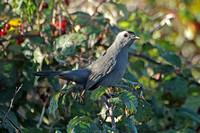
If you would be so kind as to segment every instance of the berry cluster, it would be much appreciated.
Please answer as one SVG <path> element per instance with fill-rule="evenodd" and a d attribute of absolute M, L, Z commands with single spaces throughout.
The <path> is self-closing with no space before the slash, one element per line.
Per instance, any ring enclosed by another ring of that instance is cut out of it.
<path fill-rule="evenodd" d="M 6 24 L 5 26 L 5 30 L 4 27 L 2 30 L 1 28 L 0 37 L 3 35 L 5 35 L 3 36 L 7 35 L 7 31 L 11 28 L 11 25 L 10 24 Z"/>
<path fill-rule="evenodd" d="M 50 6 L 46 3 L 43 3 L 42 8 L 43 9 L 48 9 L 49 7 Z"/>

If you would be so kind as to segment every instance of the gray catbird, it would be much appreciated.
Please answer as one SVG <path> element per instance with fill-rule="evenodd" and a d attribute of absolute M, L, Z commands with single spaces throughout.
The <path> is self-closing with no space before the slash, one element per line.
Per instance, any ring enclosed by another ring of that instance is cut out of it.
<path fill-rule="evenodd" d="M 73 81 L 81 85 L 85 90 L 90 89 L 92 90 L 100 86 L 106 87 L 110 87 L 115 85 L 120 81 L 124 74 L 126 70 L 126 68 L 128 61 L 128 52 L 130 47 L 134 41 L 140 39 L 140 38 L 135 35 L 134 32 L 128 31 L 123 31 L 119 33 L 118 34 L 115 40 L 112 45 L 108 48 L 106 52 L 97 59 L 97 60 L 87 67 L 83 69 L 78 70 L 64 71 L 42 71 L 33 73 L 34 75 L 41 76 L 56 75 L 63 79 L 70 81 Z"/>

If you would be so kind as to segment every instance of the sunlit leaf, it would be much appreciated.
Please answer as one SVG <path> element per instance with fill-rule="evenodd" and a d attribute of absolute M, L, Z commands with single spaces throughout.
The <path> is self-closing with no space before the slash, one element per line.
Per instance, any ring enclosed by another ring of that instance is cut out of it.
<path fill-rule="evenodd" d="M 39 47 L 36 49 L 35 48 L 34 55 L 34 59 L 33 60 L 37 63 L 42 64 L 44 57 L 44 56 Z"/>
<path fill-rule="evenodd" d="M 97 100 L 105 93 L 105 89 L 107 88 L 101 87 L 98 88 L 92 91 L 92 93 L 90 97 L 92 100 Z"/>
<path fill-rule="evenodd" d="M 119 97 L 121 98 L 125 105 L 129 113 L 129 114 L 136 113 L 137 112 L 137 108 L 138 104 L 136 96 L 131 93 L 132 92 L 125 91 L 123 92 L 122 93 Z"/>
<path fill-rule="evenodd" d="M 58 107 L 58 101 L 61 93 L 59 92 L 53 96 L 50 101 L 50 104 L 48 110 L 50 114 L 54 114 L 52 115 L 56 118 L 55 112 Z"/>
<path fill-rule="evenodd" d="M 83 116 L 79 117 L 77 116 L 75 117 L 69 121 L 69 124 L 67 126 L 67 132 L 69 133 L 73 133 L 71 132 L 76 131 L 76 128 L 81 130 L 78 131 L 85 130 L 84 132 L 86 132 L 87 128 L 89 128 L 89 130 L 94 129 L 94 130 L 98 130 L 98 128 L 94 125 L 93 124 L 93 120 L 86 116 Z M 82 124 L 81 123 L 80 125 L 76 127 L 77 124 L 81 122 Z M 80 129 L 80 128 L 81 124 L 83 126 L 83 129 Z"/>

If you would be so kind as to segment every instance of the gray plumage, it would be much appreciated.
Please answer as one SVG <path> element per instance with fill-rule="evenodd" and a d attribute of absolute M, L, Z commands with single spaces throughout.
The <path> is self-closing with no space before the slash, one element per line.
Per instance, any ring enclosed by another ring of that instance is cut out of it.
<path fill-rule="evenodd" d="M 133 44 L 134 40 L 136 40 L 141 39 L 132 32 L 130 31 L 123 31 L 119 33 L 118 34 L 114 42 L 113 43 L 102 56 L 100 56 L 97 60 L 87 67 L 83 69 L 78 70 L 66 71 L 42 71 L 33 73 L 34 75 L 41 76 L 56 75 L 63 79 L 76 82 L 77 83 L 81 85 L 85 89 L 92 89 L 92 90 L 100 86 L 109 87 L 113 86 L 119 83 L 125 72 L 128 61 L 128 52 L 131 45 Z"/>

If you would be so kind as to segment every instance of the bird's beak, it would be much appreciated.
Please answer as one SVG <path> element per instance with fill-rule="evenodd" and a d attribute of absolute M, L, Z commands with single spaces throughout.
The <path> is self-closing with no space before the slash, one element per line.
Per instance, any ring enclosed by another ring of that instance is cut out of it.
<path fill-rule="evenodd" d="M 136 40 L 140 40 L 140 37 L 139 37 L 135 35 L 134 37 L 133 35 L 133 39 Z"/>

